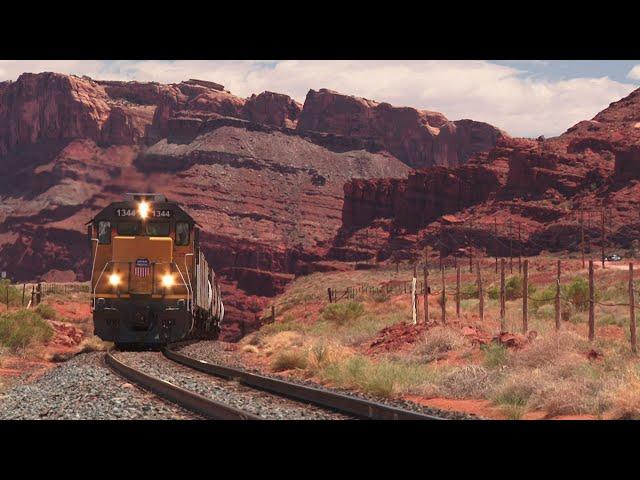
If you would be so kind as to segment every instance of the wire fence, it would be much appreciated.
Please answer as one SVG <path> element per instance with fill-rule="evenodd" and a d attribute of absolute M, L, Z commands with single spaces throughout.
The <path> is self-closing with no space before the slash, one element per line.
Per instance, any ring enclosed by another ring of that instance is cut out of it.
<path fill-rule="evenodd" d="M 518 312 L 522 319 L 521 330 L 524 335 L 529 331 L 529 316 L 544 305 L 553 305 L 553 312 L 546 312 L 555 322 L 555 326 L 559 329 L 562 323 L 574 319 L 567 316 L 565 305 L 572 313 L 589 312 L 587 321 L 589 340 L 595 340 L 597 314 L 603 315 L 596 307 L 603 309 L 624 307 L 629 310 L 623 316 L 623 322 L 627 323 L 632 351 L 637 352 L 635 312 L 635 300 L 640 293 L 640 289 L 634 280 L 633 262 L 625 268 L 621 265 L 615 268 L 601 269 L 599 275 L 606 274 L 607 287 L 596 284 L 593 260 L 589 260 L 587 271 L 569 269 L 563 273 L 563 263 L 566 269 L 567 261 L 532 262 L 524 258 L 522 272 L 506 277 L 507 265 L 506 259 L 500 259 L 498 271 L 488 262 L 476 261 L 474 276 L 469 272 L 463 275 L 460 262 L 448 267 L 445 261 L 442 269 L 430 269 L 426 263 L 422 265 L 422 271 L 416 266 L 409 272 L 396 270 L 397 274 L 409 274 L 411 278 L 387 280 L 377 285 L 361 285 L 339 288 L 327 287 L 327 303 L 334 303 L 346 300 L 361 300 L 369 298 L 410 295 L 412 314 L 415 323 L 435 321 L 445 323 L 448 318 L 461 316 L 461 300 L 477 300 L 477 315 L 482 322 L 485 318 L 485 300 L 498 301 L 500 306 L 500 327 L 502 332 L 506 329 L 507 300 L 512 310 L 519 301 Z M 437 296 L 439 308 L 430 313 L 429 302 L 424 300 L 432 296 Z M 530 267 L 537 268 L 537 281 L 538 287 L 534 287 L 530 282 L 531 271 Z M 448 307 L 450 300 L 455 304 L 455 315 Z M 612 287 L 617 298 L 607 298 Z M 272 306 L 271 323 L 276 317 L 275 310 Z M 629 288 L 619 288 L 626 283 Z M 626 295 L 627 301 L 619 300 Z"/>

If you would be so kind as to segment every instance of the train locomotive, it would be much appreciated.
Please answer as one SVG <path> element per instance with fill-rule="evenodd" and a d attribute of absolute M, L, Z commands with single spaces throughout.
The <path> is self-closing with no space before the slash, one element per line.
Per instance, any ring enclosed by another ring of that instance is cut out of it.
<path fill-rule="evenodd" d="M 88 239 L 91 246 L 91 304 L 95 334 L 103 340 L 115 342 L 118 347 L 139 346 L 159 346 L 178 341 L 199 338 L 217 338 L 224 315 L 224 308 L 218 283 L 199 246 L 199 229 L 195 220 L 176 203 L 168 201 L 164 195 L 145 193 L 126 194 L 123 201 L 110 204 L 88 222 Z"/>

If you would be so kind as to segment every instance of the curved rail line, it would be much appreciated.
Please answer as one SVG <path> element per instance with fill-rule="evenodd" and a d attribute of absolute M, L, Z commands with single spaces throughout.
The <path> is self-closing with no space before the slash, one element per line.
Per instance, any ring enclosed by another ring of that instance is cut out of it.
<path fill-rule="evenodd" d="M 305 402 L 363 419 L 380 420 L 443 420 L 443 418 L 411 411 L 356 397 L 326 390 L 303 385 L 248 372 L 244 370 L 198 360 L 177 352 L 174 348 L 185 344 L 174 344 L 163 349 L 162 353 L 169 359 L 180 364 L 208 374 L 237 381 L 249 387 L 262 390 L 295 400 Z"/>
<path fill-rule="evenodd" d="M 104 357 L 107 365 L 119 375 L 145 389 L 150 391 L 159 396 L 190 411 L 201 415 L 208 419 L 231 420 L 261 420 L 260 417 L 210 399 L 196 393 L 187 390 L 158 378 L 148 375 L 118 360 L 109 350 Z"/>

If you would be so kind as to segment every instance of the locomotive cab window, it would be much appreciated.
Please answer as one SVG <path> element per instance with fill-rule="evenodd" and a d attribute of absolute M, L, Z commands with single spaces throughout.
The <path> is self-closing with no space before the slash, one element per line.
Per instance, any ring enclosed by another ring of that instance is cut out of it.
<path fill-rule="evenodd" d="M 109 244 L 111 241 L 111 222 L 107 221 L 98 221 L 98 238 L 99 244 Z"/>
<path fill-rule="evenodd" d="M 176 222 L 176 245 L 184 246 L 189 244 L 189 224 L 186 222 Z"/>
<path fill-rule="evenodd" d="M 117 231 L 118 235 L 129 236 L 134 236 L 139 234 L 140 230 L 140 222 L 127 221 L 123 222 L 119 222 L 117 226 Z"/>
<path fill-rule="evenodd" d="M 148 222 L 146 225 L 146 231 L 147 235 L 152 236 L 169 236 L 170 230 L 170 224 L 167 222 Z"/>

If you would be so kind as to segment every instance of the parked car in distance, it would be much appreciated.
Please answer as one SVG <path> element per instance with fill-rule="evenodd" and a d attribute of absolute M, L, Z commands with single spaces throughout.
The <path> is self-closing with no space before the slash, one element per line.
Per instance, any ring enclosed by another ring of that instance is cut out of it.
<path fill-rule="evenodd" d="M 616 254 L 612 254 L 607 256 L 604 258 L 608 261 L 618 261 L 622 260 L 622 257 Z"/>

